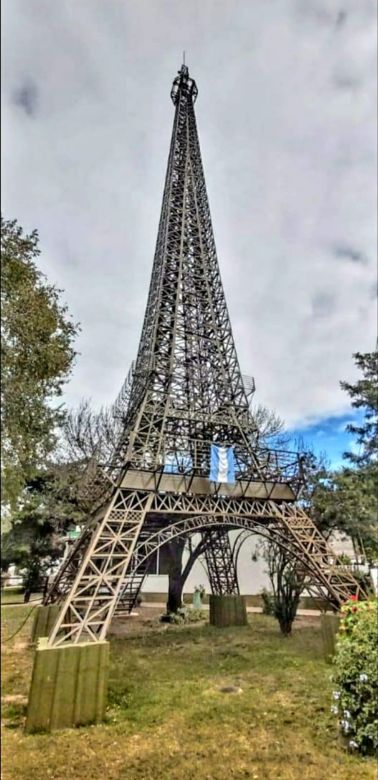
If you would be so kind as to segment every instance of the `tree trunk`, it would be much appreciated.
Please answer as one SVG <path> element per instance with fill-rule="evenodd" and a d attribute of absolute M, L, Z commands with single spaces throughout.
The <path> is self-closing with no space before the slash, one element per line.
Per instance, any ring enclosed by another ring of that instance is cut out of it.
<path fill-rule="evenodd" d="M 171 612 L 175 613 L 182 607 L 182 593 L 185 580 L 182 576 L 182 560 L 185 543 L 185 538 L 180 538 L 168 543 L 165 547 L 169 558 L 168 581 L 168 589 L 167 612 Z"/>
<path fill-rule="evenodd" d="M 29 603 L 31 596 L 31 592 L 32 594 L 31 588 L 28 586 L 26 586 L 24 592 L 23 602 L 25 603 Z"/>
<path fill-rule="evenodd" d="M 182 593 L 185 580 L 181 577 L 181 570 L 180 573 L 175 572 L 171 572 L 169 575 L 168 598 L 167 603 L 167 612 L 171 613 L 175 613 L 181 608 L 182 604 Z"/>
<path fill-rule="evenodd" d="M 290 636 L 292 629 L 292 625 L 296 616 L 301 594 L 303 588 L 295 590 L 290 584 L 290 580 L 286 582 L 286 587 L 282 586 L 276 597 L 275 612 L 275 616 L 279 623 L 281 632 L 285 636 Z"/>
<path fill-rule="evenodd" d="M 195 548 L 189 547 L 190 552 L 189 557 L 183 568 L 183 555 L 186 539 L 184 538 L 179 538 L 171 542 L 168 542 L 165 546 L 169 559 L 168 579 L 169 577 L 167 608 L 167 612 L 171 612 L 176 613 L 178 609 L 182 606 L 182 594 L 185 583 L 194 563 L 203 551 L 204 547 L 203 541 L 199 542 Z"/>

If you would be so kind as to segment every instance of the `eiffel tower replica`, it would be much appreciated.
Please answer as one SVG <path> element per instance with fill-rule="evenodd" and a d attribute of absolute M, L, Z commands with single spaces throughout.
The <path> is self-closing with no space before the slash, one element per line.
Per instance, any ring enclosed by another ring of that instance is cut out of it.
<path fill-rule="evenodd" d="M 160 547 L 178 537 L 201 533 L 213 592 L 218 593 L 239 593 L 228 533 L 233 528 L 260 534 L 288 549 L 308 575 L 312 584 L 337 608 L 351 594 L 364 594 L 350 571 L 342 565 L 301 506 L 300 493 L 303 486 L 302 460 L 298 454 L 261 448 L 250 405 L 250 392 L 240 370 L 218 264 L 193 105 L 199 90 L 184 64 L 173 82 L 171 96 L 175 109 L 172 135 L 151 282 L 136 362 L 117 403 L 122 415 L 122 434 L 112 461 L 105 471 L 99 500 L 69 558 L 56 578 L 44 609 L 60 595 L 59 613 L 47 637 L 41 641 L 36 653 L 27 722 L 28 731 L 53 728 L 101 719 L 106 695 L 107 631 L 119 604 L 131 610 L 148 569 L 148 562 Z M 211 479 L 211 452 L 232 452 L 234 478 Z M 77 686 L 62 694 L 62 685 L 76 675 Z"/>

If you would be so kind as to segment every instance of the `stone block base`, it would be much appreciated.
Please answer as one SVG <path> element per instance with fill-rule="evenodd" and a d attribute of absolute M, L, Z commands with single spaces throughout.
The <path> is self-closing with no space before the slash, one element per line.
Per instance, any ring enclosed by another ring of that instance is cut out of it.
<path fill-rule="evenodd" d="M 105 641 L 97 643 L 86 643 L 56 647 L 48 647 L 45 640 L 41 640 L 36 650 L 30 690 L 26 724 L 26 732 L 50 731 L 103 721 L 106 705 L 109 658 L 109 643 Z"/>
<path fill-rule="evenodd" d="M 247 625 L 247 621 L 246 600 L 244 596 L 236 595 L 210 595 L 209 603 L 210 607 L 210 624 L 218 627 L 237 626 L 242 626 Z"/>
<path fill-rule="evenodd" d="M 48 637 L 54 625 L 60 610 L 60 606 L 56 604 L 52 604 L 47 606 L 42 605 L 37 607 L 35 612 L 34 621 L 32 627 L 31 642 L 35 644 L 40 637 Z"/>

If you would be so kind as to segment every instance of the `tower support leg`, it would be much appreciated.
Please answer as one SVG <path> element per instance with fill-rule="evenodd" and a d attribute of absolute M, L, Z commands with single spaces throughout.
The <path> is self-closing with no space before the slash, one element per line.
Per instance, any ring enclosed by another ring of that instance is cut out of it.
<path fill-rule="evenodd" d="M 46 731 L 98 722 L 103 719 L 106 705 L 109 647 L 105 637 L 120 595 L 127 571 L 152 495 L 131 491 L 116 490 L 114 496 L 93 534 L 84 555 L 70 592 L 61 608 L 48 637 L 42 638 L 36 650 L 30 691 L 26 727 L 27 732 Z"/>
<path fill-rule="evenodd" d="M 227 529 L 217 528 L 202 532 L 208 541 L 205 550 L 205 556 L 212 593 L 210 597 L 210 624 L 220 627 L 247 625 L 247 617 L 245 597 L 240 595 L 235 563 Z"/>
<path fill-rule="evenodd" d="M 219 595 L 224 594 L 235 595 L 239 594 L 239 588 L 236 569 L 231 545 L 227 528 L 211 528 L 203 531 L 202 538 L 205 545 L 205 558 L 208 575 L 212 593 Z"/>
<path fill-rule="evenodd" d="M 92 724 L 103 720 L 106 706 L 109 659 L 109 643 L 105 641 L 62 646 L 47 646 L 46 641 L 41 640 L 35 654 L 26 723 L 26 732 L 50 731 L 69 727 Z"/>

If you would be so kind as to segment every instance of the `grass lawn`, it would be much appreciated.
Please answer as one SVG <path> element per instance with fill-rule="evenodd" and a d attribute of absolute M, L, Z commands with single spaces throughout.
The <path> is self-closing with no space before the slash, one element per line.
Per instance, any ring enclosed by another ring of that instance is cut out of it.
<path fill-rule="evenodd" d="M 82 780 L 226 780 L 230 778 L 264 780 L 376 780 L 375 762 L 347 754 L 340 743 L 334 718 L 330 713 L 332 684 L 329 679 L 332 668 L 322 660 L 320 631 L 316 619 L 301 618 L 290 639 L 282 639 L 273 619 L 253 614 L 247 627 L 235 629 L 217 629 L 204 624 L 182 627 L 159 624 L 151 615 L 152 610 L 142 610 L 150 619 L 128 621 L 128 636 L 111 636 L 111 661 L 108 717 L 105 724 L 47 735 L 25 736 L 23 724 L 34 650 L 27 646 L 30 630 L 30 620 L 13 640 L 4 643 L 31 608 L 3 607 L 3 780 Z M 235 686 L 240 692 L 222 692 L 221 687 Z"/>
<path fill-rule="evenodd" d="M 1 590 L 1 605 L 18 603 L 22 604 L 24 601 L 24 593 L 22 588 L 7 588 Z M 33 593 L 31 596 L 31 603 L 35 602 L 34 601 L 42 598 L 42 593 Z"/>

